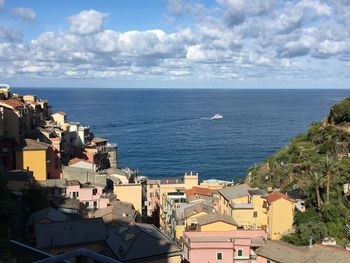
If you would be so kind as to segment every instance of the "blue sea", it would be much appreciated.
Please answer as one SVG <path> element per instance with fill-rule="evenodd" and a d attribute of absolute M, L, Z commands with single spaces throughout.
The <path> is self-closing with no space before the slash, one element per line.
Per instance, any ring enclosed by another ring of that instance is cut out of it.
<path fill-rule="evenodd" d="M 178 89 L 144 89 L 64 88 L 14 88 L 13 91 L 22 94 L 34 94 L 41 98 L 47 98 L 55 111 L 66 111 L 69 121 L 78 121 L 85 125 L 89 125 L 96 136 L 104 137 L 117 144 L 119 149 L 119 163 L 121 167 L 138 168 L 142 175 L 152 178 L 178 176 L 187 171 L 199 172 L 201 180 L 212 178 L 227 180 L 243 177 L 249 167 L 261 162 L 291 140 L 295 135 L 305 132 L 310 122 L 322 120 L 328 112 L 330 107 L 346 96 L 350 96 L 350 90 L 264 90 Z M 217 120 L 210 119 L 216 114 L 222 114 L 224 118 Z"/>

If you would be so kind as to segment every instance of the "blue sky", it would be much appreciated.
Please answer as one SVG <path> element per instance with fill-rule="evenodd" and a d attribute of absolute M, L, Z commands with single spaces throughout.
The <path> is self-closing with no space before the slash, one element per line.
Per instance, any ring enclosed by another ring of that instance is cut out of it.
<path fill-rule="evenodd" d="M 323 1 L 319 0 L 295 0 L 291 1 L 273 0 L 196 0 L 192 1 L 178 0 L 102 0 L 47 1 L 41 0 L 0 0 L 0 82 L 8 83 L 13 86 L 32 87 L 105 87 L 202 88 L 348 88 L 350 63 L 350 0 Z"/>

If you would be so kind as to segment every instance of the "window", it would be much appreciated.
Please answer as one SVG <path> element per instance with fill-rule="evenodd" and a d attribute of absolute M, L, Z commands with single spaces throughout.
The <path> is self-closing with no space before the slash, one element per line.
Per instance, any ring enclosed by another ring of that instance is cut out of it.
<path fill-rule="evenodd" d="M 57 158 L 55 158 L 55 169 L 58 169 L 59 167 L 59 159 Z"/>
<path fill-rule="evenodd" d="M 243 250 L 241 250 L 239 249 L 237 253 L 238 256 L 241 257 L 243 256 Z"/>
<path fill-rule="evenodd" d="M 218 252 L 217 254 L 216 252 L 216 259 L 219 260 L 223 260 L 223 253 L 222 252 Z"/>
<path fill-rule="evenodd" d="M 267 258 L 267 263 L 271 263 L 272 262 L 268 259 Z"/>
<path fill-rule="evenodd" d="M 85 207 L 89 207 L 89 202 L 85 202 Z"/>
<path fill-rule="evenodd" d="M 95 209 L 97 206 L 97 201 L 93 201 L 93 205 Z"/>
<path fill-rule="evenodd" d="M 256 211 L 253 212 L 253 217 L 256 218 L 258 217 L 258 212 Z"/>

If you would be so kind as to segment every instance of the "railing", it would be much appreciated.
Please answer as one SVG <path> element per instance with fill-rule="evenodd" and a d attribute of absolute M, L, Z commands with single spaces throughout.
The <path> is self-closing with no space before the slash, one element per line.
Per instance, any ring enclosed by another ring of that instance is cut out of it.
<path fill-rule="evenodd" d="M 242 209 L 247 208 L 253 208 L 253 207 L 252 203 L 231 203 L 231 207 L 234 209 L 237 209 L 244 208 Z"/>
<path fill-rule="evenodd" d="M 33 262 L 40 263 L 60 263 L 62 262 L 67 263 L 71 263 L 73 258 L 75 263 L 79 258 L 79 262 L 91 262 L 89 261 L 104 263 L 122 263 L 119 261 L 87 249 L 81 248 L 62 254 L 58 255 L 53 255 L 49 253 L 44 252 L 40 250 L 24 244 L 10 239 L 10 244 L 11 248 L 17 249 L 24 253 L 28 253 L 42 259 Z"/>

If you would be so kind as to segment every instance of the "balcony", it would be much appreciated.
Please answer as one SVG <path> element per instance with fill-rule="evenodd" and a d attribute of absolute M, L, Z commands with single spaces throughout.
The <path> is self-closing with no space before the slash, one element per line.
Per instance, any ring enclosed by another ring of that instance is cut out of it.
<path fill-rule="evenodd" d="M 253 207 L 252 203 L 231 203 L 230 205 L 232 209 L 252 209 Z"/>

